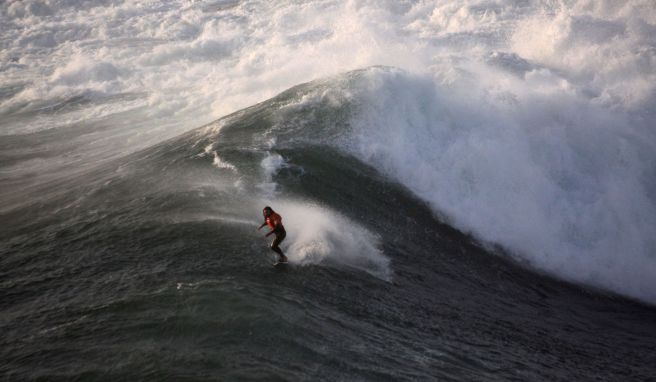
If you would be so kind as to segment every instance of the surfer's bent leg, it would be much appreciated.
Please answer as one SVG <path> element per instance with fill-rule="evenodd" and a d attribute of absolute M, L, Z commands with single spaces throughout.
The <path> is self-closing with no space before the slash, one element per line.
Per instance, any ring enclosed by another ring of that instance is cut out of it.
<path fill-rule="evenodd" d="M 271 249 L 279 255 L 279 261 L 283 262 L 287 261 L 287 258 L 283 253 L 279 246 L 280 243 L 284 240 L 286 236 L 286 232 L 282 231 L 284 232 L 279 233 L 276 234 L 276 238 L 274 240 L 271 245 Z"/>

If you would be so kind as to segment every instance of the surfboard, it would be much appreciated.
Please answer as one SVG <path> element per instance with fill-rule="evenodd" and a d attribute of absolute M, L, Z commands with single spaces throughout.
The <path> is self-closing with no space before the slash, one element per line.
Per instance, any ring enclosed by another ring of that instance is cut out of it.
<path fill-rule="evenodd" d="M 287 265 L 288 263 L 289 262 L 284 262 L 276 261 L 273 265 L 274 267 L 279 266 Z"/>

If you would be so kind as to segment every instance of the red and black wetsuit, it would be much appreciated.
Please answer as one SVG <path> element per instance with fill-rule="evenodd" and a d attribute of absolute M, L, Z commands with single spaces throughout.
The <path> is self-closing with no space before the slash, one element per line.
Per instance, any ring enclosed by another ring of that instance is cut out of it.
<path fill-rule="evenodd" d="M 286 232 L 284 227 L 282 224 L 282 218 L 278 213 L 272 212 L 266 219 L 266 224 L 269 226 L 276 237 L 271 245 L 271 249 L 277 253 L 284 257 L 284 255 L 278 245 L 284 240 L 286 236 Z"/>

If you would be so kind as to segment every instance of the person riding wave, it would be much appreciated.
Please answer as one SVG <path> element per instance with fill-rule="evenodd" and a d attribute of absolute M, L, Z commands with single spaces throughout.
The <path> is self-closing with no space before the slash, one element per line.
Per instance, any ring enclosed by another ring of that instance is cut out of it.
<path fill-rule="evenodd" d="M 286 238 L 286 232 L 284 227 L 282 223 L 282 217 L 278 214 L 270 207 L 266 206 L 263 210 L 263 214 L 265 221 L 258 227 L 258 231 L 266 225 L 272 230 L 266 234 L 265 237 L 275 234 L 275 238 L 271 244 L 270 248 L 279 255 L 278 263 L 286 263 L 288 260 L 278 245 Z"/>

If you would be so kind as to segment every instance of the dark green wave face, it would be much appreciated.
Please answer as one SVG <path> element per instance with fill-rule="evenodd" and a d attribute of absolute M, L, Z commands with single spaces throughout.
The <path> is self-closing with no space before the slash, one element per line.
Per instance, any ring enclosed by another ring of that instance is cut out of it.
<path fill-rule="evenodd" d="M 111 380 L 560 380 L 647 380 L 655 374 L 656 312 L 650 307 L 543 276 L 507 260 L 502 252 L 453 227 L 452 216 L 444 214 L 379 162 L 375 151 L 369 159 L 358 150 L 361 118 L 370 110 L 363 96 L 363 79 L 383 81 L 413 82 L 391 68 L 375 68 L 295 87 L 270 100 L 151 148 L 18 191 L 19 180 L 6 186 L 0 235 L 2 308 L 1 373 L 8 380 L 52 379 Z M 274 256 L 259 226 L 265 204 L 281 214 L 288 234 L 281 246 L 291 261 L 287 266 L 272 267 Z M 13 204 L 21 191 L 28 202 Z"/>

